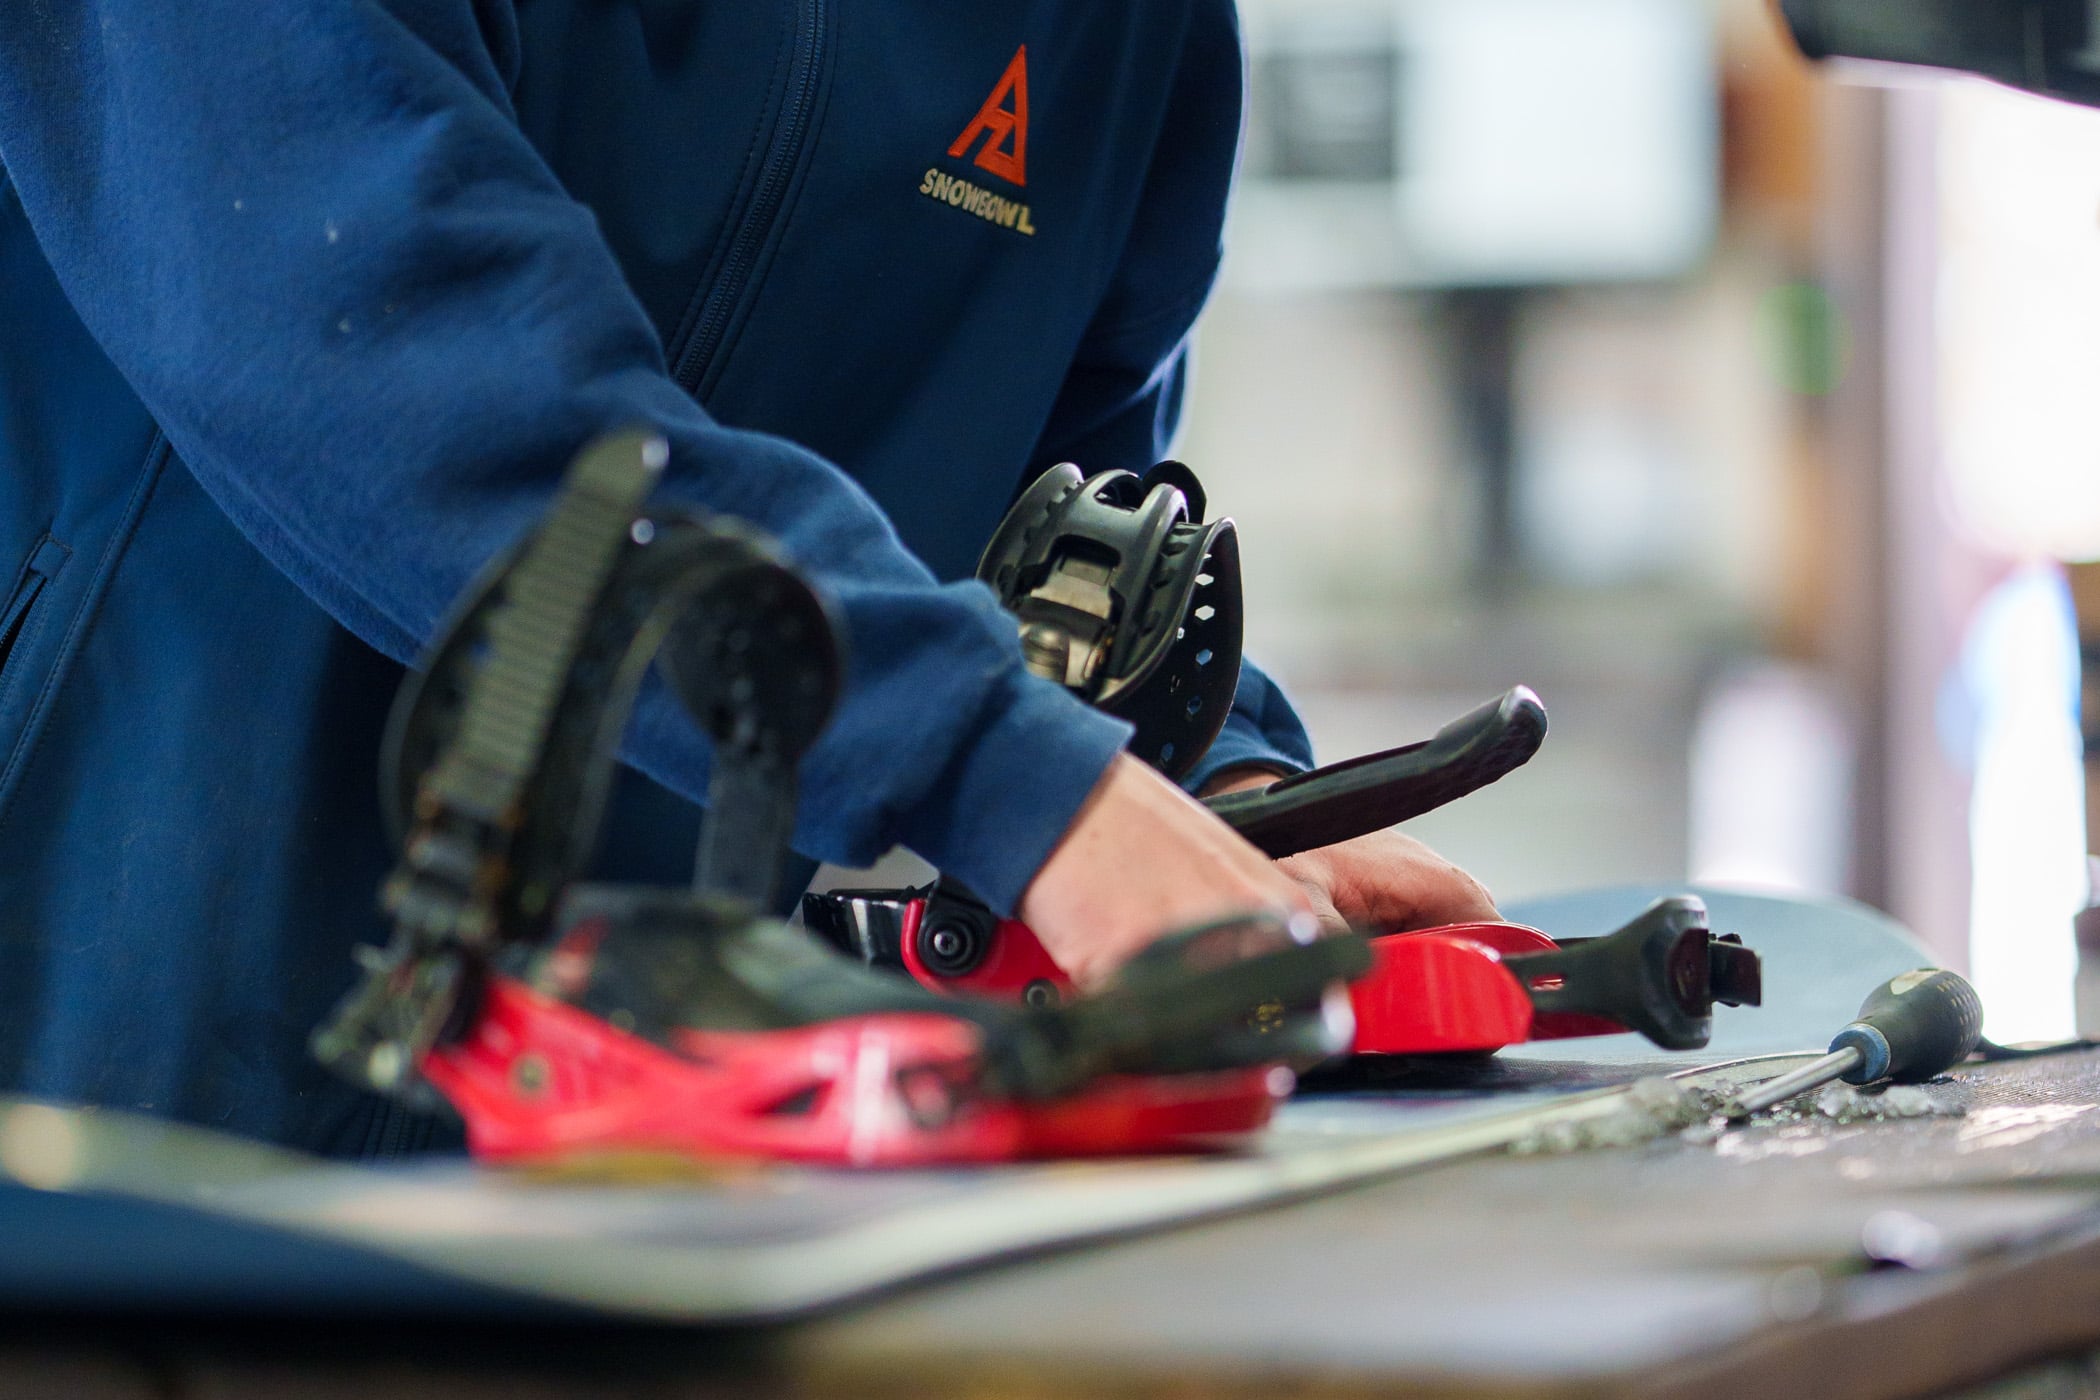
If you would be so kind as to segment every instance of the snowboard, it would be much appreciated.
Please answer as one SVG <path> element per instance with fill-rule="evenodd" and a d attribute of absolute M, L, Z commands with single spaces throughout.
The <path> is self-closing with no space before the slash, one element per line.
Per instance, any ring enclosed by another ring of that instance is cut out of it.
<path fill-rule="evenodd" d="M 929 1275 L 1292 1200 L 1509 1146 L 1549 1125 L 1615 1113 L 1630 1083 L 1663 1074 L 1722 1091 L 1820 1051 L 1875 984 L 1929 961 L 1918 943 L 1886 916 L 1848 902 L 1701 888 L 1715 933 L 1737 932 L 1764 957 L 1765 1006 L 1716 1009 L 1712 1042 L 1704 1051 L 1664 1053 L 1633 1034 L 1515 1046 L 1492 1056 L 1355 1065 L 1291 1100 L 1257 1142 L 1219 1156 L 1016 1165 L 962 1170 L 857 1172 L 786 1166 L 607 1162 L 538 1169 L 488 1169 L 456 1158 L 351 1166 L 120 1112 L 0 1098 L 0 1307 L 34 1309 L 619 1319 L 687 1324 L 767 1322 L 822 1310 Z M 1515 904 L 1506 916 L 1564 938 L 1604 934 L 1673 889 L 1625 887 Z"/>

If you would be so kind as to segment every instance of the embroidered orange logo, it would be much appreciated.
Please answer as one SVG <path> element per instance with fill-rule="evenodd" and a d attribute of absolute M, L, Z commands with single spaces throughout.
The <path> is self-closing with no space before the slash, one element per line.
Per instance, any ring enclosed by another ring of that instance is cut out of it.
<path fill-rule="evenodd" d="M 981 136 L 988 136 L 972 163 L 995 176 L 1024 188 L 1028 123 L 1028 85 L 1025 43 L 1019 49 L 975 117 L 948 150 L 949 157 L 962 157 Z"/>

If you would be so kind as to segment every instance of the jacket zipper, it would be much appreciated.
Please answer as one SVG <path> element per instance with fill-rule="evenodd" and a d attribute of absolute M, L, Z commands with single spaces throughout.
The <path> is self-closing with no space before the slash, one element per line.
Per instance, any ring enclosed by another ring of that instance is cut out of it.
<path fill-rule="evenodd" d="M 810 128 L 818 90 L 825 45 L 826 0 L 797 0 L 796 22 L 802 37 L 789 71 L 781 118 L 775 127 L 753 196 L 713 285 L 708 288 L 692 334 L 678 358 L 674 371 L 678 383 L 696 397 L 718 351 L 790 186 Z"/>
<path fill-rule="evenodd" d="M 25 632 L 35 604 L 71 554 L 66 547 L 46 536 L 32 553 L 0 617 L 0 673 L 4 670 L 19 640 Z"/>

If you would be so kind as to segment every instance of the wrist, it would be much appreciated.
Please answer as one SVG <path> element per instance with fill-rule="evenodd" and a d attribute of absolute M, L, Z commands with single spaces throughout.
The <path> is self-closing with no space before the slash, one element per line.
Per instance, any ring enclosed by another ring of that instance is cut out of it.
<path fill-rule="evenodd" d="M 1027 888 L 1083 810 L 1096 803 L 1106 776 L 1121 756 L 1131 730 L 1126 723 L 1088 707 L 1052 683 L 1022 673 L 995 691 L 979 733 L 929 788 L 926 798 L 900 824 L 898 840 L 962 883 L 1000 914 L 1013 913 Z"/>

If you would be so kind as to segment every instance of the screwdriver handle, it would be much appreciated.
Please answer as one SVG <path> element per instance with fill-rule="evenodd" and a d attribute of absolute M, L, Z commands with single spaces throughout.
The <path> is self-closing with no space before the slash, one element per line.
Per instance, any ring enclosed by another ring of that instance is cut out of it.
<path fill-rule="evenodd" d="M 1831 1041 L 1830 1052 L 1852 1049 L 1858 1052 L 1860 1061 L 1840 1076 L 1849 1083 L 1866 1084 L 1885 1078 L 1904 1083 L 1931 1079 L 1967 1058 L 1981 1037 L 1982 1009 L 1977 992 L 1963 977 L 1945 970 L 1924 969 L 1899 975 L 1869 994 L 1857 1018 Z"/>

